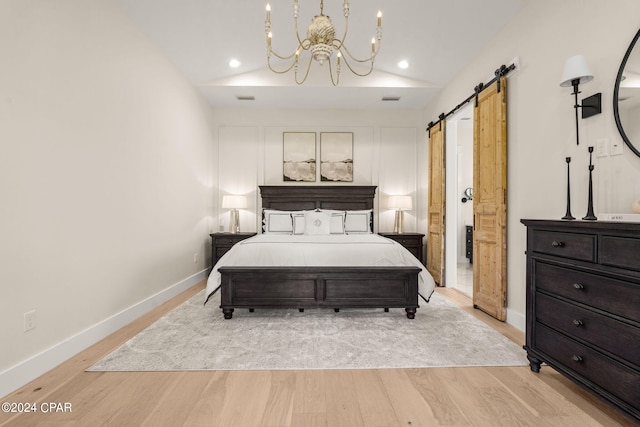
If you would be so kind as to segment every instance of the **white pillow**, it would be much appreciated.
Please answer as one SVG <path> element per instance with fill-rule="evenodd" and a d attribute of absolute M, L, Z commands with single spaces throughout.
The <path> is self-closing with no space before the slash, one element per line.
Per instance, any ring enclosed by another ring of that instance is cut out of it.
<path fill-rule="evenodd" d="M 305 213 L 305 235 L 329 235 L 331 230 L 330 228 L 331 220 L 331 215 L 325 212 L 319 212 L 314 211 Z"/>
<path fill-rule="evenodd" d="M 334 210 L 320 209 L 320 212 L 325 212 L 331 215 L 330 230 L 330 234 L 345 234 L 345 224 L 346 212 L 339 210 Z"/>
<path fill-rule="evenodd" d="M 292 212 L 291 214 L 293 225 L 293 235 L 305 235 L 305 214 L 311 211 L 300 211 L 298 212 Z"/>
<path fill-rule="evenodd" d="M 345 226 L 345 232 L 348 234 L 371 234 L 372 232 L 370 227 L 372 214 L 372 210 L 362 210 L 358 211 L 346 211 Z"/>
<path fill-rule="evenodd" d="M 263 232 L 265 234 L 293 234 L 292 212 L 290 211 L 268 210 L 264 209 Z"/>

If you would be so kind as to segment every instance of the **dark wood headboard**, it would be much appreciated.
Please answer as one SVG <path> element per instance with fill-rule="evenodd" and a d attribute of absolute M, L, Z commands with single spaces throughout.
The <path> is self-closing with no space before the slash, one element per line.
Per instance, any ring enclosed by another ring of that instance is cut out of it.
<path fill-rule="evenodd" d="M 373 209 L 376 186 L 332 186 L 259 186 L 262 199 L 262 209 L 292 210 L 310 210 L 318 208 L 325 209 L 350 210 L 358 210 Z"/>
<path fill-rule="evenodd" d="M 332 209 L 341 210 L 362 210 L 373 209 L 376 190 L 377 186 L 341 186 L 337 185 L 329 186 L 298 186 L 285 185 L 281 186 L 259 186 L 263 209 L 292 210 Z M 373 214 L 372 216 L 371 230 L 373 231 Z"/>

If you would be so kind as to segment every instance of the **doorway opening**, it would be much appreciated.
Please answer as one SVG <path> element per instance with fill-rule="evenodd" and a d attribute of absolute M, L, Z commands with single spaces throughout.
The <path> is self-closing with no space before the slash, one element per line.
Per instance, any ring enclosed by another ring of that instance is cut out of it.
<path fill-rule="evenodd" d="M 445 254 L 445 282 L 447 286 L 457 289 L 469 297 L 473 298 L 473 243 L 472 239 L 473 223 L 473 165 L 474 111 L 472 103 L 468 103 L 447 119 L 446 124 L 446 191 Z"/>

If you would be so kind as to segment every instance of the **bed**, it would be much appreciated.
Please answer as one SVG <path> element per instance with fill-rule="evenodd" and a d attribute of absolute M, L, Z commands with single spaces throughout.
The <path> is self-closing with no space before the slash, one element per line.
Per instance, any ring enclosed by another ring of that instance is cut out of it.
<path fill-rule="evenodd" d="M 337 312 L 343 308 L 404 308 L 409 319 L 414 319 L 417 310 L 419 293 L 427 302 L 435 285 L 430 275 L 416 258 L 394 241 L 373 234 L 373 214 L 368 215 L 367 233 L 351 232 L 336 236 L 314 235 L 309 231 L 309 217 L 314 214 L 333 219 L 341 213 L 349 213 L 349 219 L 373 209 L 376 186 L 336 186 L 260 186 L 263 214 L 263 232 L 234 246 L 214 267 L 207 283 L 207 299 L 220 288 L 221 308 L 225 319 L 231 319 L 235 308 L 245 308 L 253 311 L 257 308 L 297 308 L 303 312 L 305 308 L 320 307 L 333 309 Z M 295 225 L 301 212 L 314 212 L 306 215 L 308 231 L 302 235 L 284 235 L 273 231 L 264 219 L 265 212 L 286 216 L 293 211 Z M 272 258 L 273 253 L 288 252 L 280 258 Z M 364 252 L 371 252 L 375 258 L 364 259 Z M 305 259 L 302 263 L 292 259 L 297 256 Z M 332 254 L 333 260 L 327 255 L 327 261 L 322 254 Z M 373 251 L 387 251 L 379 256 Z M 324 252 L 316 254 L 317 248 L 321 248 Z"/>

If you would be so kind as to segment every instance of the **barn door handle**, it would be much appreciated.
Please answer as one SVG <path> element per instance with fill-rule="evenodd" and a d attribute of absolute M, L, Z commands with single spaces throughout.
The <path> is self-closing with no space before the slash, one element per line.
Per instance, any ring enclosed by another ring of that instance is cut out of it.
<path fill-rule="evenodd" d="M 554 240 L 551 244 L 552 246 L 556 248 L 559 247 L 563 247 L 565 242 L 559 241 Z"/>

